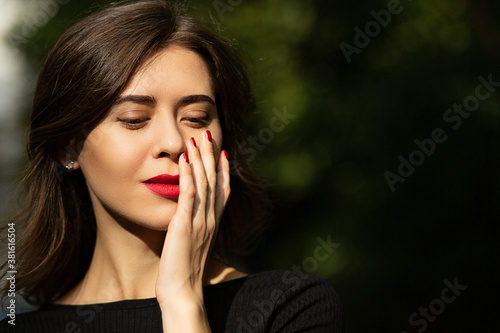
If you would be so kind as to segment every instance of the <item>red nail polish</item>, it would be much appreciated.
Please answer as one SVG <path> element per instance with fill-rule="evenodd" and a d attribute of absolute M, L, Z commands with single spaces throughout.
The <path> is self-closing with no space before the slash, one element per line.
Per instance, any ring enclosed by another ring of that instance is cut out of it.
<path fill-rule="evenodd" d="M 210 143 L 212 143 L 212 138 L 211 133 L 208 129 L 206 132 L 207 138 Z"/>
<path fill-rule="evenodd" d="M 194 138 L 192 136 L 191 141 L 194 147 L 197 147 L 196 143 Z"/>
<path fill-rule="evenodd" d="M 225 156 L 228 161 L 229 161 L 229 159 L 228 154 L 226 150 L 223 151 Z"/>
<path fill-rule="evenodd" d="M 185 162 L 189 164 L 189 161 L 187 153 L 184 153 L 182 154 L 185 161 Z"/>

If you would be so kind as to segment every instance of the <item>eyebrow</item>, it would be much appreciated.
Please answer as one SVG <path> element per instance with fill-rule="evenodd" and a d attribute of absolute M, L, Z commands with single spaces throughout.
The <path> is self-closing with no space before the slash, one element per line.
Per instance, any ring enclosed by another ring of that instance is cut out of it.
<path fill-rule="evenodd" d="M 114 101 L 113 105 L 121 104 L 125 102 L 133 102 L 142 104 L 153 105 L 157 103 L 154 97 L 146 95 L 127 95 L 118 98 Z M 178 107 L 189 104 L 199 102 L 207 102 L 215 106 L 214 100 L 210 96 L 199 94 L 201 95 L 192 95 L 184 96 L 176 103 L 176 107 Z"/>
<path fill-rule="evenodd" d="M 176 107 L 198 102 L 207 102 L 215 106 L 215 104 L 214 100 L 210 97 L 206 95 L 187 95 L 189 96 L 184 96 L 176 103 Z"/>
<path fill-rule="evenodd" d="M 156 101 L 152 96 L 142 95 L 127 95 L 118 98 L 114 101 L 113 105 L 122 104 L 120 103 L 129 102 L 133 102 L 143 104 L 155 105 Z"/>

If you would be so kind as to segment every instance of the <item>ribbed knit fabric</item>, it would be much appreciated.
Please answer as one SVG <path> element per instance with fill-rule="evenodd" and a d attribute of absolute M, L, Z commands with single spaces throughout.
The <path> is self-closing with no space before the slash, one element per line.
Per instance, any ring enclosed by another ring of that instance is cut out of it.
<path fill-rule="evenodd" d="M 242 278 L 204 287 L 205 306 L 212 332 L 229 332 L 234 333 L 263 332 L 344 332 L 342 308 L 338 297 L 329 281 L 325 279 L 289 271 L 267 271 Z M 141 333 L 162 333 L 162 320 L 159 305 L 155 298 L 149 299 L 128 300 L 88 305 L 59 305 L 51 304 L 34 311 L 17 315 L 14 326 L 8 324 L 9 317 L 0 322 L 0 332 L 37 333 L 85 333 L 89 332 L 122 333 L 134 332 Z"/>

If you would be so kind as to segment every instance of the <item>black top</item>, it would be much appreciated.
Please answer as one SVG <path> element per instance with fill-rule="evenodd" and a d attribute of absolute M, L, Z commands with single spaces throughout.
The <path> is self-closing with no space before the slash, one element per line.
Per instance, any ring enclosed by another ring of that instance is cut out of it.
<path fill-rule="evenodd" d="M 344 332 L 342 308 L 338 297 L 329 281 L 321 278 L 288 271 L 268 271 L 221 283 L 204 287 L 205 306 L 212 332 Z M 27 332 L 80 333 L 93 332 L 120 333 L 135 332 L 146 333 L 162 332 L 162 321 L 160 309 L 156 298 L 129 300 L 88 305 L 65 305 L 49 304 L 35 311 L 20 314 L 15 317 L 15 327 L 8 323 L 9 317 L 0 322 L 0 332 Z"/>

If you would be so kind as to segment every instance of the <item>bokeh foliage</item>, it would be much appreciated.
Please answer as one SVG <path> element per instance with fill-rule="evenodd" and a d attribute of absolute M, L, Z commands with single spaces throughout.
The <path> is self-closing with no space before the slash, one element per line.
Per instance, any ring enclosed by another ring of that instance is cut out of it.
<path fill-rule="evenodd" d="M 500 88 L 454 131 L 442 120 L 445 111 L 474 93 L 480 75 L 500 81 L 499 60 L 500 42 L 499 3 L 492 0 L 402 0 L 403 12 L 391 17 L 391 22 L 347 63 L 339 45 L 344 42 L 354 45 L 355 27 L 364 28 L 373 18 L 369 11 L 386 9 L 388 1 L 364 1 L 235 0 L 229 1 L 191 1 L 192 15 L 203 19 L 217 21 L 222 34 L 234 38 L 251 71 L 258 103 L 258 111 L 249 122 L 249 148 L 253 137 L 258 138 L 279 109 L 294 116 L 282 131 L 274 132 L 271 141 L 254 146 L 257 153 L 253 162 L 267 183 L 276 205 L 265 241 L 257 252 L 242 260 L 242 265 L 253 271 L 265 269 L 289 269 L 313 256 L 319 237 L 341 244 L 328 259 L 320 262 L 312 273 L 329 278 L 340 295 L 345 308 L 348 332 L 415 332 L 420 326 L 409 325 L 408 317 L 440 296 L 444 279 L 455 279 L 469 287 L 427 327 L 426 332 L 451 332 L 498 331 L 498 321 L 493 321 L 494 299 L 498 277 L 497 242 L 499 234 L 500 106 Z M 73 0 L 60 6 L 57 15 L 20 47 L 33 73 L 37 72 L 46 54 L 59 35 L 77 19 L 106 1 Z M 392 193 L 383 175 L 386 171 L 397 172 L 399 154 L 406 158 L 417 148 L 413 140 L 430 138 L 432 131 L 438 127 L 444 129 L 448 137 L 404 183 L 397 183 Z M 214 3 L 225 3 L 227 10 L 220 15 Z"/>

